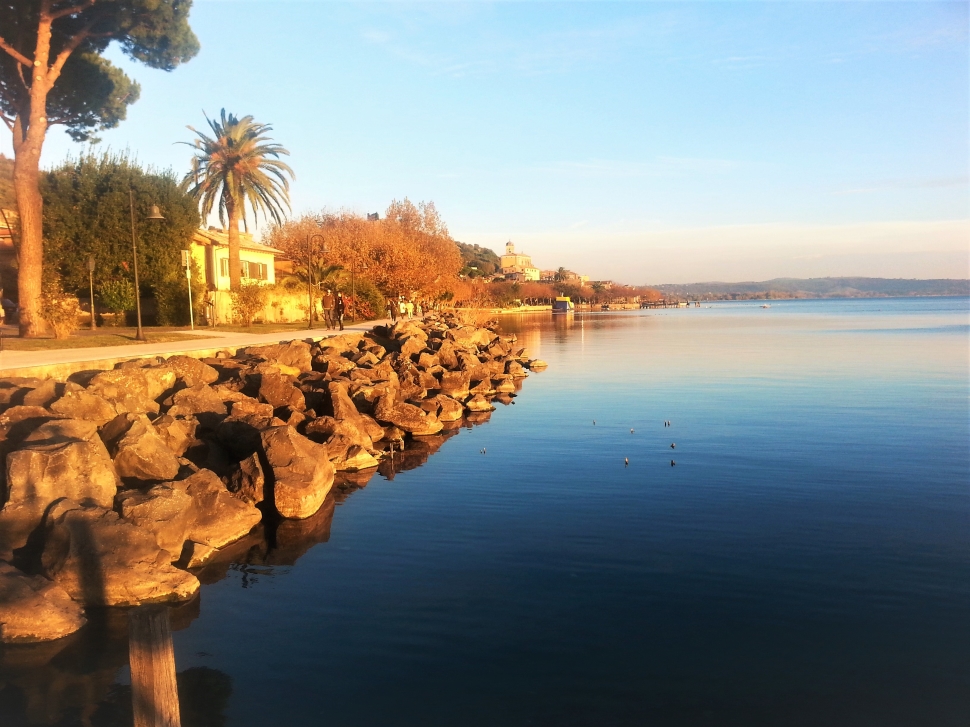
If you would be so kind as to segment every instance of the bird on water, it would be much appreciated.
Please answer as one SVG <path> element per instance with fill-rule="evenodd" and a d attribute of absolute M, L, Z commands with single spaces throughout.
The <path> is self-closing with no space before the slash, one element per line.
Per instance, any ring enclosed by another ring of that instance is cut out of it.
<path fill-rule="evenodd" d="M 676 462 L 673 460 L 671 460 L 670 465 L 672 467 L 676 465 Z"/>
<path fill-rule="evenodd" d="M 482 448 L 481 452 L 482 454 L 486 454 L 486 448 Z"/>
<path fill-rule="evenodd" d="M 627 466 L 629 465 L 629 461 L 628 458 L 624 458 L 625 466 Z"/>
<path fill-rule="evenodd" d="M 631 434 L 634 433 L 635 430 L 632 427 L 630 430 Z"/>
<path fill-rule="evenodd" d="M 675 443 L 671 443 L 670 447 L 671 449 L 675 449 L 676 447 Z"/>

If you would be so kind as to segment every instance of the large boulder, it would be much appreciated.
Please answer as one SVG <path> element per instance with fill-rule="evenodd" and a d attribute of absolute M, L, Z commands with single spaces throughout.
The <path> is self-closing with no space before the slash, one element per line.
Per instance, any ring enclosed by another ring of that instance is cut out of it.
<path fill-rule="evenodd" d="M 260 378 L 259 391 L 258 389 L 259 399 L 275 408 L 288 407 L 294 410 L 302 411 L 306 408 L 304 395 L 295 385 L 294 377 L 279 373 L 263 373 Z"/>
<path fill-rule="evenodd" d="M 178 473 L 180 464 L 176 455 L 167 445 L 144 414 L 128 415 L 130 425 L 124 435 L 119 439 L 114 447 L 115 454 L 114 463 L 118 476 L 124 480 L 153 481 L 172 480 Z"/>
<path fill-rule="evenodd" d="M 119 484 L 118 476 L 93 422 L 74 420 L 50 420 L 40 426 L 25 438 L 20 449 L 8 454 L 6 460 L 6 498 L 0 517 L 0 552 L 6 553 L 25 544 L 30 532 L 39 525 L 48 506 L 57 499 L 66 497 L 107 507 L 111 506 Z"/>
<path fill-rule="evenodd" d="M 173 370 L 178 379 L 182 380 L 186 386 L 190 387 L 202 384 L 211 384 L 218 380 L 219 374 L 215 368 L 197 359 L 182 355 L 175 355 L 165 360 L 164 367 Z"/>
<path fill-rule="evenodd" d="M 215 548 L 221 548 L 245 536 L 262 518 L 260 511 L 252 504 L 233 497 L 216 474 L 209 470 L 202 469 L 184 480 L 171 483 L 172 488 L 185 490 L 195 503 L 196 516 L 185 535 L 188 540 Z"/>
<path fill-rule="evenodd" d="M 130 367 L 101 372 L 92 378 L 88 386 L 88 392 L 100 396 L 109 402 L 117 413 L 157 413 L 159 409 L 158 399 L 174 386 L 177 378 L 175 372 L 167 368 L 134 368 Z"/>
<path fill-rule="evenodd" d="M 460 420 L 464 414 L 464 408 L 460 401 L 444 395 L 439 395 L 428 401 L 433 401 L 437 406 L 437 417 L 440 422 L 448 422 Z"/>
<path fill-rule="evenodd" d="M 96 506 L 82 506 L 70 500 L 62 500 L 52 506 L 45 518 L 45 540 L 41 558 L 43 573 L 61 587 L 75 600 L 87 606 L 129 606 L 152 602 L 185 601 L 199 590 L 200 585 L 195 576 L 171 566 L 171 553 L 158 547 L 153 533 L 121 518 L 116 512 Z"/>
<path fill-rule="evenodd" d="M 418 436 L 434 434 L 442 430 L 442 425 L 435 415 L 424 411 L 418 407 L 410 404 L 393 401 L 389 396 L 385 395 L 378 401 L 374 411 L 374 417 L 377 421 L 392 424 L 404 431 Z"/>
<path fill-rule="evenodd" d="M 468 396 L 471 382 L 469 375 L 463 371 L 444 371 L 441 375 L 441 380 L 440 389 L 442 393 L 456 399 L 463 399 Z"/>
<path fill-rule="evenodd" d="M 73 633 L 86 623 L 82 607 L 71 599 L 68 593 L 51 581 L 41 576 L 28 576 L 7 563 L 0 561 L 0 641 L 7 643 L 25 643 L 55 640 Z"/>
<path fill-rule="evenodd" d="M 358 432 L 355 443 L 366 448 L 370 448 L 372 441 L 382 438 L 383 430 L 372 418 L 360 413 L 350 396 L 346 385 L 339 382 L 330 382 L 328 389 L 331 400 L 334 419 L 345 423 Z"/>
<path fill-rule="evenodd" d="M 57 415 L 69 418 L 91 421 L 99 426 L 106 423 L 116 416 L 115 407 L 102 397 L 85 390 L 78 391 L 68 391 L 60 398 L 49 405 L 49 409 Z"/>
<path fill-rule="evenodd" d="M 120 493 L 118 497 L 117 508 L 125 520 L 153 534 L 159 548 L 168 551 L 171 561 L 177 560 L 181 554 L 187 531 L 197 516 L 197 506 L 184 487 L 175 487 L 173 483 L 165 483 L 153 487 L 146 492 L 131 490 Z"/>
<path fill-rule="evenodd" d="M 167 413 L 173 416 L 197 416 L 204 414 L 211 414 L 224 417 L 227 413 L 227 407 L 220 394 L 206 384 L 198 384 L 177 391 L 172 398 L 173 404 Z"/>
<path fill-rule="evenodd" d="M 299 369 L 302 373 L 312 371 L 311 345 L 302 339 L 276 344 L 249 347 L 243 350 L 243 354 L 272 362 L 276 362 Z"/>
<path fill-rule="evenodd" d="M 230 493 L 236 498 L 254 505 L 263 501 L 265 497 L 265 476 L 258 454 L 254 453 L 242 459 L 231 469 L 227 486 Z"/>
<path fill-rule="evenodd" d="M 195 441 L 195 436 L 198 425 L 198 421 L 194 418 L 178 418 L 168 415 L 164 415 L 159 417 L 152 422 L 153 427 L 167 447 L 176 456 L 181 457 Z"/>
<path fill-rule="evenodd" d="M 332 486 L 335 470 L 329 460 L 327 448 L 310 440 L 296 432 L 293 428 L 284 425 L 272 427 L 260 432 L 262 450 L 268 469 L 267 474 L 271 480 L 274 506 L 282 517 L 297 519 L 309 517 L 319 509 Z"/>

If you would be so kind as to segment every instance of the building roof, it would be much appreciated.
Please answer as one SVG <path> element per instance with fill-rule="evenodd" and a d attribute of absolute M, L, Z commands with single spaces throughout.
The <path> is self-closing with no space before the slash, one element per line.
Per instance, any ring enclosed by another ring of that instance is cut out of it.
<path fill-rule="evenodd" d="M 213 245 L 228 246 L 228 232 L 218 229 L 204 229 L 200 228 L 196 233 L 192 241 L 204 245 Z M 241 250 L 253 250 L 272 254 L 275 256 L 285 256 L 285 252 L 279 249 L 254 241 L 251 234 L 243 232 L 239 232 L 239 245 Z"/>

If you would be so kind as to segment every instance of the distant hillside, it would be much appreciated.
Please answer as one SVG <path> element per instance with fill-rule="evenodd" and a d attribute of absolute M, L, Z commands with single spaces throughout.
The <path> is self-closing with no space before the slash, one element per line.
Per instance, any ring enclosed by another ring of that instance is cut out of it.
<path fill-rule="evenodd" d="M 805 279 L 781 278 L 758 282 L 705 282 L 689 284 L 666 284 L 650 286 L 670 297 L 721 299 L 741 299 L 771 297 L 776 298 L 893 297 L 970 295 L 970 280 L 960 279 L 937 279 L 929 280 L 846 277 Z"/>
<path fill-rule="evenodd" d="M 480 275 L 490 275 L 500 270 L 500 258 L 492 249 L 474 244 L 469 244 L 457 242 L 463 261 L 463 274 L 473 277 Z"/>

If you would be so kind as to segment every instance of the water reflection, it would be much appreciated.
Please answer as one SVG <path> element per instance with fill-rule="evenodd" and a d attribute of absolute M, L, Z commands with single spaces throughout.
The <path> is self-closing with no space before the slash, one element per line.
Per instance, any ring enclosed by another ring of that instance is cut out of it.
<path fill-rule="evenodd" d="M 129 610 L 117 608 L 88 609 L 88 624 L 70 637 L 42 644 L 0 645 L 0 723 L 3 727 L 52 726 L 129 727 L 133 724 L 132 687 L 127 681 L 129 658 Z M 212 585 L 238 572 L 243 589 L 253 587 L 264 577 L 272 576 L 275 567 L 295 565 L 311 548 L 329 541 L 336 506 L 364 487 L 377 475 L 391 481 L 397 473 L 420 467 L 463 427 L 470 427 L 488 421 L 489 412 L 454 422 L 438 435 L 412 438 L 392 459 L 383 460 L 379 468 L 356 472 L 338 472 L 332 490 L 318 512 L 304 520 L 265 519 L 248 536 L 222 549 L 200 569 L 193 571 L 203 585 Z M 233 688 L 230 676 L 218 670 L 200 666 L 177 671 L 178 694 L 183 727 L 216 727 L 227 723 L 225 714 Z M 172 632 L 186 629 L 200 614 L 202 596 L 169 609 Z M 521 380 L 516 380 L 516 389 L 521 388 Z"/>

